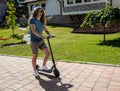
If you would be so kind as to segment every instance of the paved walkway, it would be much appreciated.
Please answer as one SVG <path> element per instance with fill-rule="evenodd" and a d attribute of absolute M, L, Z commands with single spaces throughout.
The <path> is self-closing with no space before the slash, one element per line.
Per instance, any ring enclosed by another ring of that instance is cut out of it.
<path fill-rule="evenodd" d="M 0 91 L 120 91 L 120 67 L 105 66 L 97 65 L 85 64 L 69 63 L 61 62 L 57 62 L 57 66 L 60 72 L 61 73 L 60 78 L 55 78 L 53 74 L 53 73 L 48 74 L 44 73 L 40 73 L 40 78 L 39 80 L 35 79 L 35 78 L 32 73 L 31 59 L 30 58 L 16 57 L 4 56 L 0 56 Z M 49 61 L 48 64 L 48 66 L 52 66 L 51 61 Z M 38 62 L 40 65 L 42 61 L 39 58 Z"/>

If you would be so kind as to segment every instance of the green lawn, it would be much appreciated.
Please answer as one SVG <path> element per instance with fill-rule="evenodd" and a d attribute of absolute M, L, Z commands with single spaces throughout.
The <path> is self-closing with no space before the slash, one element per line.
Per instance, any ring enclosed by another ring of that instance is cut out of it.
<path fill-rule="evenodd" d="M 111 34 L 107 34 L 106 37 L 106 39 L 107 43 L 105 44 L 102 43 L 103 39 L 103 34 L 77 34 L 71 33 L 72 29 L 73 28 L 58 27 L 48 26 L 49 31 L 57 36 L 56 37 L 56 38 L 51 39 L 51 43 L 54 54 L 55 59 L 57 60 L 61 60 L 69 62 L 92 62 L 99 63 L 116 64 L 120 64 L 120 33 Z M 32 56 L 30 48 L 28 44 L 23 44 L 25 45 L 20 45 L 4 47 L 0 47 L 0 54 L 14 55 L 21 56 Z M 11 32 L 7 30 L 4 30 L 0 29 L 0 36 L 9 36 Z M 20 41 L 22 40 L 13 39 L 9 39 L 11 40 L 4 41 L 0 41 L 0 46 L 7 43 Z M 29 31 L 24 31 L 16 30 L 16 32 L 20 33 L 23 32 L 25 33 Z M 38 52 L 40 52 L 39 57 L 43 58 L 43 55 L 41 51 Z"/>

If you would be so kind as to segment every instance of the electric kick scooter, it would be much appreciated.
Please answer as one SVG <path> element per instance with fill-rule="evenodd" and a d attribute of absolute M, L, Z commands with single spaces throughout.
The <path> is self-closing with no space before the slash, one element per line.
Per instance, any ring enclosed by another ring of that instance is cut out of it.
<path fill-rule="evenodd" d="M 49 35 L 51 36 L 47 36 L 47 40 L 50 51 L 52 59 L 53 66 L 48 70 L 44 70 L 40 69 L 40 67 L 37 63 L 36 66 L 37 71 L 41 71 L 49 73 L 53 72 L 55 76 L 55 77 L 59 77 L 60 73 L 56 66 L 55 61 L 52 50 L 50 42 L 50 40 L 48 39 L 56 37 L 53 35 Z"/>

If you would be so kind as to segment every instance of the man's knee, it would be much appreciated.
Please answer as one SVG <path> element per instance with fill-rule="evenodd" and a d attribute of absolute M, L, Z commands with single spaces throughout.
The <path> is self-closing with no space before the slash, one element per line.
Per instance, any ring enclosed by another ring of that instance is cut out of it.
<path fill-rule="evenodd" d="M 48 56 L 50 56 L 50 51 L 49 51 L 45 54 Z"/>

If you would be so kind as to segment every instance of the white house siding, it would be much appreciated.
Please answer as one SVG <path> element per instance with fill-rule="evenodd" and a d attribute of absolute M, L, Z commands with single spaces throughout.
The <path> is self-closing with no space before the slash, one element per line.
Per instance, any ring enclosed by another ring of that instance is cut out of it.
<path fill-rule="evenodd" d="M 60 2 L 59 4 L 58 0 L 48 0 L 46 4 L 46 13 L 47 17 L 49 15 L 60 15 Z"/>
<path fill-rule="evenodd" d="M 44 1 L 40 2 L 42 1 L 31 2 L 27 3 L 29 14 L 30 17 L 32 11 L 31 10 L 31 5 L 34 5 L 35 8 L 38 3 L 41 7 L 41 4 L 45 3 L 46 5 L 45 9 L 46 15 L 46 16 L 51 15 L 59 15 L 60 13 L 60 5 L 58 1 L 56 0 L 47 0 L 45 1 Z"/>
<path fill-rule="evenodd" d="M 120 0 L 112 0 L 112 5 L 120 8 Z"/>

